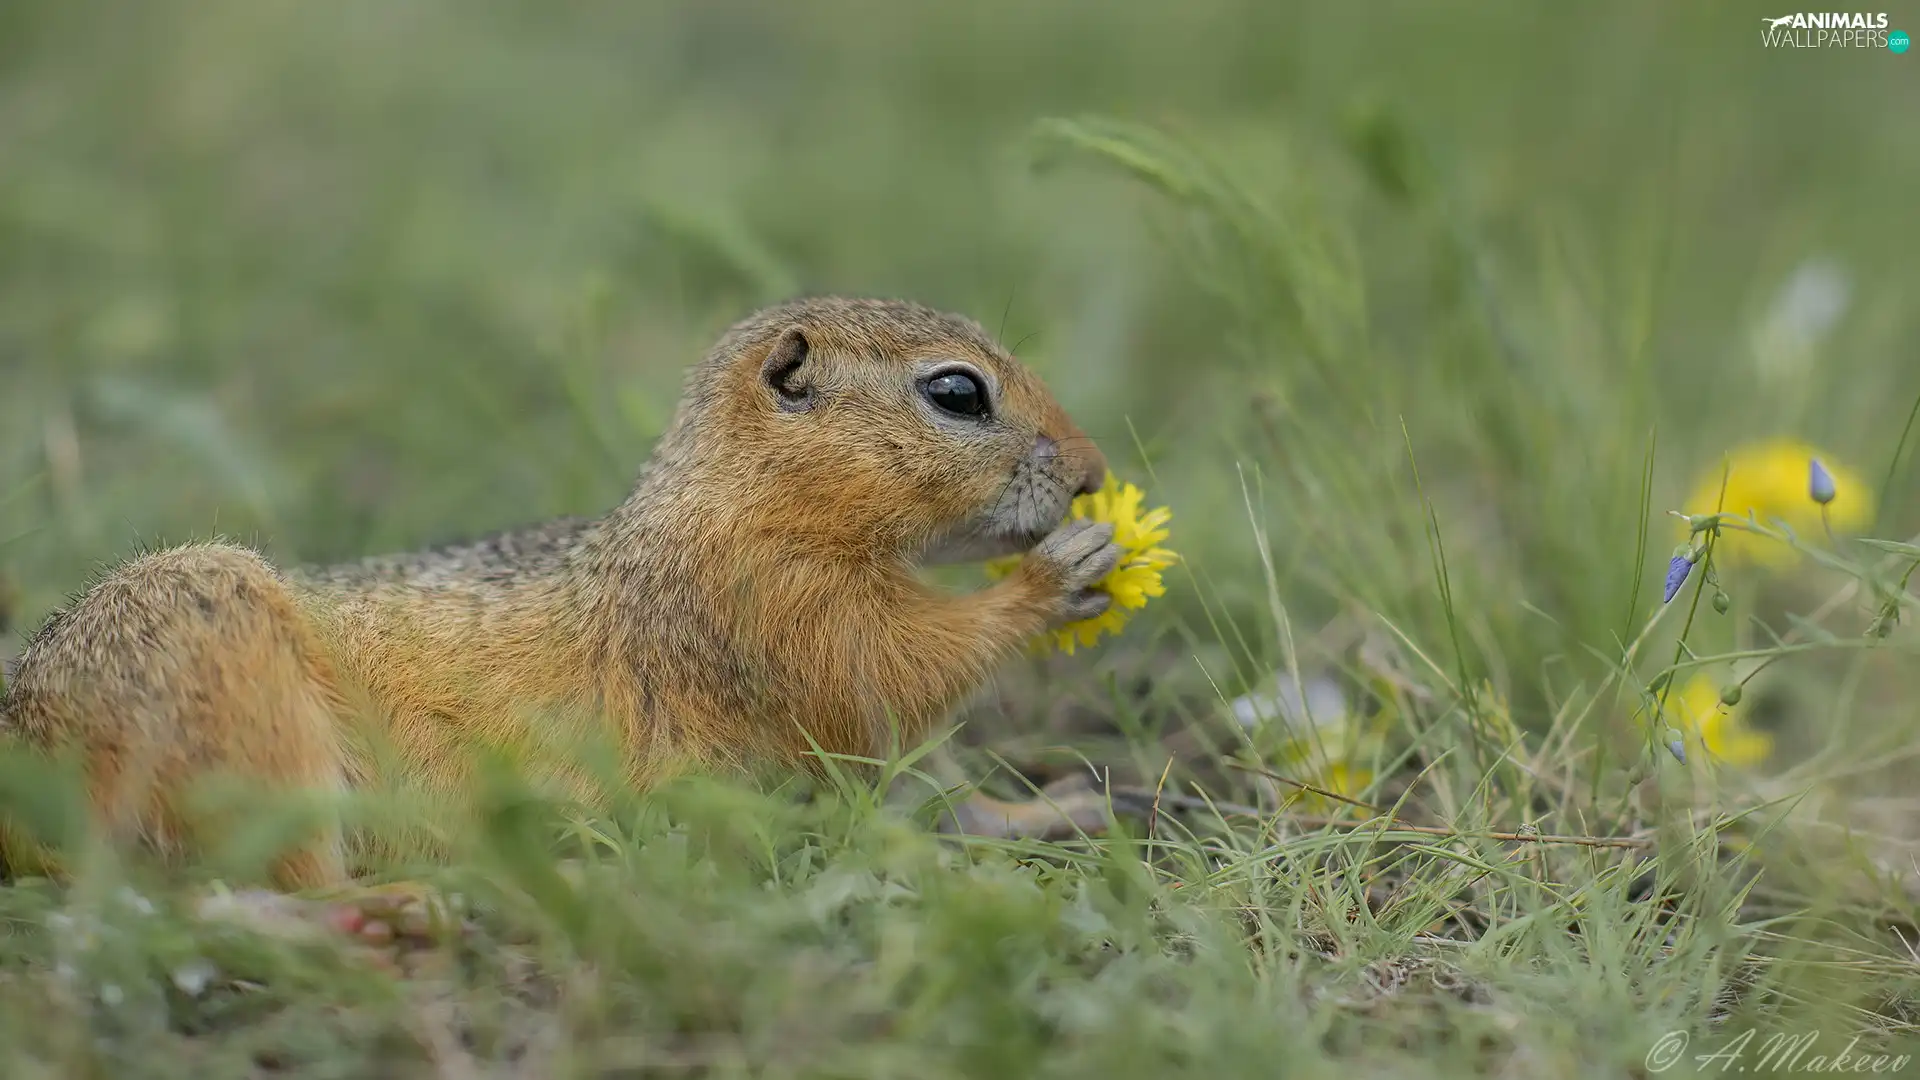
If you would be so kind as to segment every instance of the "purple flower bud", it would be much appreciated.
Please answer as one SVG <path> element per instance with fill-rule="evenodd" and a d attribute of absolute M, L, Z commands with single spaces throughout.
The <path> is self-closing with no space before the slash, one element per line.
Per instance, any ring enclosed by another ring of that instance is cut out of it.
<path fill-rule="evenodd" d="M 1670 562 L 1665 581 L 1663 604 L 1671 601 L 1686 581 L 1690 573 L 1692 562 L 1685 554 L 1674 556 Z"/>
<path fill-rule="evenodd" d="M 1683 742 L 1680 740 L 1675 740 L 1668 743 L 1667 747 L 1676 760 L 1682 764 L 1686 764 L 1686 756 Z"/>
<path fill-rule="evenodd" d="M 1832 476 L 1818 458 L 1811 458 L 1810 462 L 1809 477 L 1809 493 L 1812 500 L 1821 505 L 1829 504 L 1837 494 L 1836 485 Z"/>

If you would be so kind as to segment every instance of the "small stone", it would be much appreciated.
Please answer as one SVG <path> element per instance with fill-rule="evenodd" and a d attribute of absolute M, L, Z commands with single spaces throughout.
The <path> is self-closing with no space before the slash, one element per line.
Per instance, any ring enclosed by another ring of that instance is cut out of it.
<path fill-rule="evenodd" d="M 200 997 L 212 984 L 218 975 L 218 970 L 211 962 L 204 959 L 196 959 L 174 970 L 171 975 L 171 980 L 174 986 L 190 997 Z"/>

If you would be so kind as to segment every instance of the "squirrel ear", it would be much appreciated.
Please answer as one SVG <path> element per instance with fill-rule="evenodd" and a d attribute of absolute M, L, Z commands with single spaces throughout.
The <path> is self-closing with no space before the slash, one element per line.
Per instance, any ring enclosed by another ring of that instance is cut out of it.
<path fill-rule="evenodd" d="M 810 345 L 804 333 L 796 327 L 785 330 L 769 351 L 761 367 L 761 380 L 776 393 L 781 408 L 788 411 L 802 411 L 811 406 L 813 395 L 810 382 L 800 371 L 810 353 Z"/>

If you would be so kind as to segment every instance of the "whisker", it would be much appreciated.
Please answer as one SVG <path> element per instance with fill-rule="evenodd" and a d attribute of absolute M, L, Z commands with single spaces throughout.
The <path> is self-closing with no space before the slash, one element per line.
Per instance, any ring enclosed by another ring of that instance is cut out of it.
<path fill-rule="evenodd" d="M 1020 469 L 1015 469 L 1009 476 L 995 500 L 993 507 L 988 516 L 993 519 L 998 517 L 1007 495 L 1011 490 L 1020 477 Z"/>
<path fill-rule="evenodd" d="M 1034 470 L 1036 480 L 1043 480 L 1048 483 L 1054 485 L 1056 489 L 1063 491 L 1069 490 L 1064 479 L 1056 476 L 1050 471 L 1044 470 Z"/>

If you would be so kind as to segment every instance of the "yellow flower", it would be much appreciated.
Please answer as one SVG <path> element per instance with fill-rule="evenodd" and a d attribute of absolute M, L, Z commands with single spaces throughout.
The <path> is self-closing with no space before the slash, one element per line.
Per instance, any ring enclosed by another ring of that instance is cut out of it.
<path fill-rule="evenodd" d="M 1824 532 L 1822 509 L 1809 492 L 1813 460 L 1819 458 L 1834 482 L 1835 496 L 1826 508 L 1827 519 L 1837 532 L 1868 525 L 1872 518 L 1872 493 L 1859 477 L 1806 443 L 1782 439 L 1742 446 L 1728 456 L 1724 506 L 1721 502 L 1722 469 L 1709 469 L 1683 508 L 1691 515 L 1722 513 L 1743 517 L 1750 513 L 1759 525 L 1777 529 L 1782 522 L 1802 539 L 1814 539 Z M 1781 542 L 1736 529 L 1724 529 L 1716 543 L 1716 558 L 1732 563 L 1748 562 L 1775 568 L 1790 566 L 1798 560 L 1798 552 Z"/>
<path fill-rule="evenodd" d="M 1342 758 L 1333 758 L 1319 768 L 1304 770 L 1304 776 L 1298 770 L 1293 774 L 1323 790 L 1348 799 L 1359 800 L 1374 778 L 1370 770 Z M 1298 809 L 1327 814 L 1340 807 L 1350 805 L 1305 789 L 1297 789 L 1280 800 L 1282 808 Z"/>
<path fill-rule="evenodd" d="M 1698 739 L 1708 752 L 1718 759 L 1737 766 L 1755 765 L 1765 761 L 1772 754 L 1773 740 L 1771 735 L 1750 729 L 1739 715 L 1736 706 L 1725 706 L 1721 700 L 1722 690 L 1711 678 L 1703 674 L 1697 674 L 1670 693 L 1666 704 L 1678 727 Z"/>
<path fill-rule="evenodd" d="M 1113 603 L 1099 616 L 1067 625 L 1051 632 L 1054 647 L 1071 656 L 1079 646 L 1091 646 L 1105 633 L 1119 634 L 1133 612 L 1145 606 L 1148 599 L 1165 595 L 1161 572 L 1177 561 L 1178 555 L 1158 545 L 1167 540 L 1171 509 L 1162 507 L 1141 513 L 1142 491 L 1133 484 L 1122 484 L 1109 472 L 1100 491 L 1074 499 L 1071 517 L 1114 524 L 1114 542 L 1125 551 L 1116 568 L 1096 585 L 1111 595 Z M 1022 556 L 1016 555 L 987 562 L 986 570 L 995 580 L 1007 576 L 1018 566 Z"/>
<path fill-rule="evenodd" d="M 1375 778 L 1367 764 L 1375 759 L 1395 718 L 1389 708 L 1364 717 L 1355 711 L 1340 683 L 1323 673 L 1303 677 L 1298 683 L 1289 672 L 1275 673 L 1272 693 L 1263 687 L 1228 703 L 1231 716 L 1253 736 L 1253 748 L 1263 760 L 1270 761 L 1278 776 L 1351 799 L 1358 799 Z M 1325 813 L 1344 804 L 1313 791 L 1288 785 L 1281 792 L 1282 807 Z"/>

